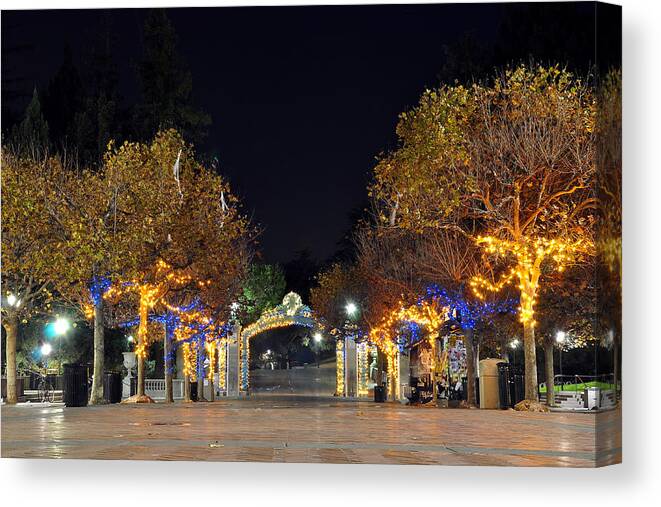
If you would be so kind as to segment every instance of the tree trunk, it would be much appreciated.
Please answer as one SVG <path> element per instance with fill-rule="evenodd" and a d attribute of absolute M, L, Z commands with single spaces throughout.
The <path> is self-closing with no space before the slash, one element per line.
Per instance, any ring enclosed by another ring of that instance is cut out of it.
<path fill-rule="evenodd" d="M 546 391 L 546 404 L 549 406 L 555 406 L 554 385 L 554 349 L 553 344 L 550 340 L 546 340 L 544 344 L 545 360 Z"/>
<path fill-rule="evenodd" d="M 184 378 L 184 401 L 189 402 L 191 401 L 191 388 L 190 379 L 189 375 L 185 375 Z"/>
<path fill-rule="evenodd" d="M 613 365 L 614 387 L 616 404 L 619 400 L 618 381 L 619 376 L 618 372 L 619 366 L 619 352 L 618 345 L 617 341 L 614 341 L 613 346 L 614 352 Z"/>
<path fill-rule="evenodd" d="M 138 343 L 136 349 L 137 371 L 137 381 L 136 394 L 139 396 L 144 396 L 145 392 L 145 366 L 144 362 L 147 355 L 148 349 L 147 342 L 149 305 L 145 298 L 141 295 L 139 306 L 139 316 Z"/>
<path fill-rule="evenodd" d="M 6 350 L 5 355 L 7 364 L 6 369 L 7 394 L 5 402 L 8 404 L 17 404 L 16 369 L 16 353 L 18 329 L 18 316 L 14 314 L 9 314 L 3 321 L 3 325 L 6 331 Z"/>
<path fill-rule="evenodd" d="M 89 403 L 92 405 L 102 403 L 104 399 L 103 394 L 104 353 L 103 299 L 99 298 L 94 307 L 94 351 L 93 368 L 92 385 Z"/>
<path fill-rule="evenodd" d="M 525 366 L 525 400 L 539 402 L 537 380 L 537 368 L 536 359 L 535 336 L 533 321 L 527 321 L 523 324 L 524 328 L 524 342 L 523 346 L 524 350 Z"/>
<path fill-rule="evenodd" d="M 136 394 L 139 396 L 143 396 L 145 393 L 145 362 L 144 357 L 136 354 L 137 366 L 137 381 Z"/>
<path fill-rule="evenodd" d="M 173 394 L 173 381 L 171 353 L 173 346 L 167 323 L 164 326 L 164 366 L 165 388 L 165 403 L 174 403 Z"/>
<path fill-rule="evenodd" d="M 474 344 L 473 346 L 473 329 L 466 329 L 464 332 L 466 353 L 467 373 L 467 402 L 469 406 L 476 406 L 475 380 L 476 376 L 475 371 Z"/>
<path fill-rule="evenodd" d="M 197 393 L 198 401 L 206 401 L 205 397 L 204 396 L 204 378 L 200 376 L 198 376 L 197 383 Z"/>

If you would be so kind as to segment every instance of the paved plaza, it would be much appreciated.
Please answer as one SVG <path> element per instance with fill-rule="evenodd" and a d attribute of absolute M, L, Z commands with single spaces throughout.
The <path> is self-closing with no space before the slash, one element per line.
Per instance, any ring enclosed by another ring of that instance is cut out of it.
<path fill-rule="evenodd" d="M 76 408 L 37 404 L 2 407 L 2 457 L 171 460 L 408 464 L 589 467 L 621 462 L 621 439 L 620 414 L 616 411 L 600 413 L 528 413 L 493 410 L 441 409 L 429 407 L 408 407 L 401 404 L 341 401 L 330 398 L 307 398 L 293 396 L 255 398 L 248 400 L 226 400 L 209 403 L 134 405 L 111 405 Z"/>

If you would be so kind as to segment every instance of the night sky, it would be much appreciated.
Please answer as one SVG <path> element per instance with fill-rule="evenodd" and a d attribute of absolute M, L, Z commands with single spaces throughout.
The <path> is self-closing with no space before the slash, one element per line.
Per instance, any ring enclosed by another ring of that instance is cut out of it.
<path fill-rule="evenodd" d="M 366 185 L 377 154 L 394 146 L 397 114 L 414 105 L 424 88 L 435 86 L 446 59 L 443 45 L 452 45 L 469 33 L 483 45 L 493 48 L 507 32 L 502 23 L 510 18 L 511 4 L 463 5 L 167 9 L 179 37 L 179 49 L 191 71 L 196 106 L 210 114 L 213 122 L 206 140 L 197 150 L 219 158 L 221 174 L 228 177 L 246 210 L 264 230 L 260 240 L 265 261 L 285 262 L 305 248 L 320 262 L 332 255 L 350 226 L 350 213 L 367 205 Z M 99 23 L 100 11 L 2 12 L 3 87 L 6 73 L 23 76 L 20 85 L 28 95 L 34 86 L 42 91 L 61 64 L 64 44 L 68 42 L 78 63 L 86 43 Z M 582 29 L 586 40 L 594 40 L 594 5 L 556 4 L 554 16 L 544 16 L 532 27 L 525 27 L 523 44 L 547 40 L 552 50 L 577 36 Z M 115 54 L 120 73 L 120 90 L 125 102 L 137 100 L 134 64 L 141 56 L 141 32 L 146 10 L 111 10 L 111 19 L 117 35 Z M 594 46 L 569 48 L 567 58 L 587 61 L 594 52 Z M 22 111 L 28 98 L 3 104 L 3 128 L 10 108 Z M 515 51 L 501 56 L 493 64 L 517 55 Z M 4 51 L 26 45 L 22 51 Z"/>

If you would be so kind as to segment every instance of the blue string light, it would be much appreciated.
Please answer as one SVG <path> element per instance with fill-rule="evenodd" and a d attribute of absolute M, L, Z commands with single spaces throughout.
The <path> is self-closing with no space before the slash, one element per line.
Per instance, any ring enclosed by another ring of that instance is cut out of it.
<path fill-rule="evenodd" d="M 426 287 L 425 296 L 420 297 L 417 303 L 419 306 L 425 301 L 437 303 L 440 306 L 449 307 L 449 313 L 448 317 L 458 323 L 462 329 L 466 330 L 470 329 L 474 329 L 477 324 L 481 322 L 492 322 L 492 318 L 496 315 L 500 314 L 509 313 L 514 315 L 518 312 L 519 302 L 518 298 L 510 298 L 493 302 L 473 301 L 466 301 L 459 293 L 451 294 L 444 288 L 434 284 Z"/>
<path fill-rule="evenodd" d="M 110 279 L 108 277 L 94 276 L 91 281 L 89 286 L 90 296 L 92 301 L 95 306 L 99 304 L 102 299 L 104 294 L 109 290 L 112 284 Z"/>

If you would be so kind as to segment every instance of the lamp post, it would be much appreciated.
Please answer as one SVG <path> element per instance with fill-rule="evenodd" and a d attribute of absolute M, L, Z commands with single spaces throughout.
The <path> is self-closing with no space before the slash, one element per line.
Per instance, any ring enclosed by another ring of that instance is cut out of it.
<path fill-rule="evenodd" d="M 513 352 L 513 359 L 512 364 L 515 365 L 516 363 L 516 351 L 520 342 L 519 342 L 518 338 L 514 338 L 510 344 L 510 348 L 512 348 Z"/>
<path fill-rule="evenodd" d="M 566 333 L 563 331 L 558 331 L 555 338 L 557 345 L 558 343 L 559 353 L 559 366 L 561 379 L 563 378 L 562 359 L 563 344 L 564 344 L 566 337 Z"/>
<path fill-rule="evenodd" d="M 58 316 L 55 321 L 52 322 L 47 325 L 45 334 L 47 338 L 57 338 L 57 346 L 58 354 L 61 353 L 61 337 L 66 334 L 71 327 L 71 323 L 67 318 Z M 53 348 L 46 342 L 44 345 L 48 344 L 50 348 L 49 355 Z M 61 356 L 60 361 L 61 363 Z"/>
<path fill-rule="evenodd" d="M 338 357 L 338 361 L 342 360 L 341 371 L 343 396 L 352 397 L 356 395 L 357 381 L 357 361 L 355 337 L 357 326 L 355 322 L 359 312 L 357 304 L 350 300 L 345 305 L 344 309 L 346 316 L 343 328 L 342 347 L 341 353 L 343 358 Z"/>

